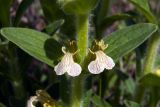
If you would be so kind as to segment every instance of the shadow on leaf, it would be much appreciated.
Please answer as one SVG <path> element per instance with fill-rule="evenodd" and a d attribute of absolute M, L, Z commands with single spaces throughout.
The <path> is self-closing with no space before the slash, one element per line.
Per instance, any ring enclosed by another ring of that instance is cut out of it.
<path fill-rule="evenodd" d="M 46 40 L 44 46 L 45 52 L 47 57 L 52 60 L 56 60 L 63 55 L 62 50 L 61 52 L 62 45 L 52 38 L 50 38 Z"/>

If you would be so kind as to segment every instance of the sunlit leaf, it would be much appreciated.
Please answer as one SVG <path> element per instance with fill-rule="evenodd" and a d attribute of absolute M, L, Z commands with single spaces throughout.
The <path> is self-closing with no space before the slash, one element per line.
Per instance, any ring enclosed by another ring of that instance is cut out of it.
<path fill-rule="evenodd" d="M 107 36 L 108 37 L 103 38 L 103 39 L 106 43 L 107 44 L 109 45 L 105 52 L 115 60 L 119 60 L 118 59 L 131 51 L 141 44 L 155 32 L 156 32 L 158 27 L 156 25 L 148 23 L 149 24 L 145 23 L 142 23 L 144 24 L 138 24 L 131 26 L 125 28 L 114 32 Z"/>
<path fill-rule="evenodd" d="M 51 66 L 53 66 L 53 60 L 56 59 L 62 55 L 61 49 L 61 45 L 55 40 L 52 38 L 51 38 L 46 34 L 33 30 L 25 28 L 5 28 L 1 29 L 1 34 L 6 38 L 17 45 L 18 46 L 23 50 L 32 56 L 47 64 Z"/>

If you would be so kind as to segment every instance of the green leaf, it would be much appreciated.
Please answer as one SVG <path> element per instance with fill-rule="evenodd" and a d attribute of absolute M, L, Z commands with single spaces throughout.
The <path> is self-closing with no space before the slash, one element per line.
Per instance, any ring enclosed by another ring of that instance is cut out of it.
<path fill-rule="evenodd" d="M 0 103 L 0 107 L 6 107 L 4 104 Z"/>
<path fill-rule="evenodd" d="M 65 21 L 60 30 L 60 32 L 73 39 L 75 35 L 75 21 L 73 20 L 74 16 L 72 15 L 66 15 L 62 9 L 61 8 L 60 3 L 59 5 L 58 0 L 40 0 L 42 9 L 43 9 L 43 14 L 44 12 L 45 17 L 49 23 L 49 25 L 52 21 L 54 23 L 56 21 L 60 19 L 64 19 L 64 21 Z"/>
<path fill-rule="evenodd" d="M 100 25 L 100 27 L 103 31 L 106 27 L 108 27 L 114 23 L 116 21 L 126 19 L 131 18 L 131 16 L 127 14 L 117 14 L 107 17 L 105 17 L 102 21 Z"/>
<path fill-rule="evenodd" d="M 10 13 L 10 8 L 14 0 L 0 0 L 0 24 L 3 24 L 1 25 L 0 26 L 0 27 L 3 26 L 9 26 L 10 24 L 10 15 L 9 17 Z"/>
<path fill-rule="evenodd" d="M 14 26 L 17 26 L 23 14 L 26 10 L 33 2 L 35 0 L 23 0 L 19 6 L 17 12 L 16 11 L 16 16 L 13 23 L 14 23 Z"/>
<path fill-rule="evenodd" d="M 90 103 L 93 92 L 94 91 L 90 90 L 86 92 L 86 94 L 83 99 L 82 103 L 82 107 L 90 107 Z"/>
<path fill-rule="evenodd" d="M 130 94 L 134 94 L 135 90 L 135 85 L 136 85 L 134 80 L 132 80 L 134 79 L 130 77 L 129 79 L 128 77 L 127 81 L 126 79 L 124 83 L 126 87 L 126 92 L 127 90 Z"/>
<path fill-rule="evenodd" d="M 114 32 L 112 33 L 108 36 L 102 39 L 107 43 L 105 44 L 108 44 L 109 45 L 105 52 L 115 60 L 117 60 L 134 49 L 140 45 L 141 44 L 155 32 L 156 32 L 158 28 L 155 24 L 145 23 L 141 23 L 143 24 L 138 24 L 131 26 L 125 28 Z"/>
<path fill-rule="evenodd" d="M 91 13 L 89 12 L 94 9 L 97 4 L 99 0 L 71 0 L 73 1 L 68 1 L 64 4 L 63 9 L 66 13 L 75 14 L 82 15 L 87 14 Z"/>
<path fill-rule="evenodd" d="M 61 27 L 64 22 L 64 20 L 62 19 L 55 21 L 47 26 L 45 29 L 47 33 L 48 34 L 52 35 Z"/>
<path fill-rule="evenodd" d="M 160 81 L 160 76 L 156 74 L 152 73 L 148 73 L 150 74 L 147 74 L 140 79 L 140 83 L 144 86 L 151 87 L 155 87 L 153 86 L 157 87 L 160 87 L 160 83 L 159 85 Z"/>
<path fill-rule="evenodd" d="M 134 4 L 137 8 L 137 10 L 138 8 L 140 12 L 142 12 L 151 23 L 156 23 L 156 20 L 154 16 L 150 10 L 148 2 L 148 0 L 129 0 L 130 2 Z"/>
<path fill-rule="evenodd" d="M 64 19 L 64 15 L 65 16 L 63 11 L 62 11 L 60 6 L 57 1 L 58 0 L 40 0 L 41 6 L 43 10 L 44 14 L 48 21 L 53 22 L 60 19 Z"/>
<path fill-rule="evenodd" d="M 109 103 L 101 99 L 99 96 L 95 95 L 91 98 L 91 99 L 94 104 L 99 107 L 112 107 Z"/>
<path fill-rule="evenodd" d="M 124 102 L 126 106 L 127 107 L 142 107 L 137 103 L 132 101 L 126 100 Z"/>
<path fill-rule="evenodd" d="M 23 50 L 32 56 L 49 65 L 53 67 L 53 60 L 59 58 L 62 54 L 61 49 L 61 45 L 56 41 L 52 38 L 51 38 L 46 34 L 33 30 L 25 28 L 4 28 L 2 29 L 1 30 L 1 34 L 10 41 L 14 43 L 18 46 Z"/>
<path fill-rule="evenodd" d="M 98 4 L 98 5 L 95 10 L 95 15 L 97 23 L 101 22 L 104 18 L 105 17 L 106 17 L 109 11 L 110 5 L 110 0 L 101 0 Z"/>
<path fill-rule="evenodd" d="M 122 83 L 120 86 L 121 87 L 121 91 L 125 93 L 123 94 L 128 94 L 133 95 L 135 92 L 136 87 L 136 83 L 133 79 L 133 78 L 130 77 L 123 82 Z"/>

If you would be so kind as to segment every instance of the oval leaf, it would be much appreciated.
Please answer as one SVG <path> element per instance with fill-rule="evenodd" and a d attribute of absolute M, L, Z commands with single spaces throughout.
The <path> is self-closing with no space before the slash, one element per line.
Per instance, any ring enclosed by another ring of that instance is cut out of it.
<path fill-rule="evenodd" d="M 1 34 L 6 38 L 17 45 L 18 46 L 23 50 L 32 56 L 49 65 L 53 67 L 53 60 L 56 59 L 62 55 L 61 49 L 61 45 L 56 41 L 52 38 L 50 38 L 47 34 L 43 33 L 33 30 L 25 28 L 5 28 L 1 29 Z"/>
<path fill-rule="evenodd" d="M 142 43 L 148 38 L 155 32 L 156 32 L 158 28 L 155 24 L 144 23 L 142 24 L 138 24 L 131 26 L 125 28 L 112 33 L 107 37 L 103 38 L 103 40 L 107 43 L 105 44 L 109 44 L 108 48 L 106 49 L 106 53 L 110 56 L 115 60 L 116 60 L 128 53 L 132 50 L 134 49 Z"/>

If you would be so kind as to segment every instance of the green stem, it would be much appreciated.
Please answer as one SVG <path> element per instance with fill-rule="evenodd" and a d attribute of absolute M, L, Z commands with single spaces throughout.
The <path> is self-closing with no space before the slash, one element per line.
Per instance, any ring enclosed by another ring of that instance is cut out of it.
<path fill-rule="evenodd" d="M 81 66 L 84 62 L 84 60 L 87 54 L 88 46 L 88 34 L 89 24 L 89 20 L 88 15 L 77 15 L 77 21 L 76 19 L 77 23 L 76 22 L 77 26 L 77 33 L 78 39 L 77 37 L 78 43 L 77 42 L 78 46 L 79 51 L 80 50 L 79 54 L 80 56 L 79 55 Z M 71 86 L 72 90 L 71 103 L 71 107 L 81 107 L 81 105 L 83 94 L 84 84 L 85 74 L 84 76 L 83 74 L 79 76 L 74 78 L 72 81 L 72 88 Z"/>
<path fill-rule="evenodd" d="M 148 46 L 147 51 L 145 62 L 144 67 L 144 75 L 149 73 L 152 72 L 153 72 L 155 60 L 157 55 L 157 52 L 159 44 L 160 37 L 159 36 L 157 32 L 156 34 L 155 34 L 150 38 Z"/>
<path fill-rule="evenodd" d="M 88 48 L 87 50 L 88 46 L 88 34 L 89 24 L 89 20 L 88 15 L 77 15 L 77 29 L 78 43 L 78 49 L 80 49 L 79 56 L 80 54 L 80 62 L 82 63 L 83 62 L 85 57 L 86 57 L 87 52 Z"/>
<path fill-rule="evenodd" d="M 82 76 L 75 77 L 72 81 L 72 90 L 71 103 L 72 101 L 71 106 L 72 107 L 81 107 L 82 100 L 84 89 L 83 91 L 84 87 L 84 75 L 80 75 Z"/>

